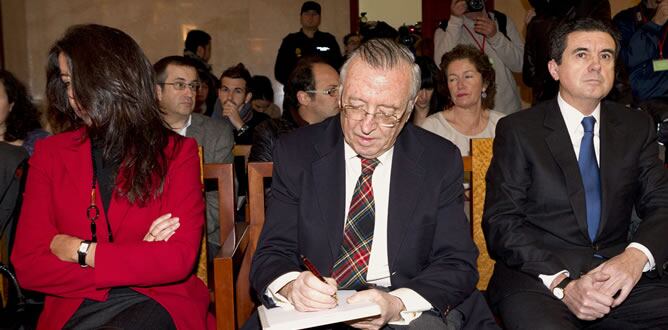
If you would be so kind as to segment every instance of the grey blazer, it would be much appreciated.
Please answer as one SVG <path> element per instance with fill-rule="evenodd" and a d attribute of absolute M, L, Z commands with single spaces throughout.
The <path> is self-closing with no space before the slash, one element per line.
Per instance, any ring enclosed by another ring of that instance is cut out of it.
<path fill-rule="evenodd" d="M 202 146 L 203 152 L 203 160 L 205 164 L 214 163 L 232 163 L 233 160 L 232 149 L 234 145 L 234 140 L 232 128 L 230 124 L 224 121 L 216 120 L 197 113 L 192 113 L 191 124 L 186 131 L 186 136 L 195 139 L 198 145 Z M 206 192 L 207 236 L 207 242 L 215 247 L 219 247 L 221 243 L 220 238 L 218 216 L 218 204 L 217 191 Z"/>

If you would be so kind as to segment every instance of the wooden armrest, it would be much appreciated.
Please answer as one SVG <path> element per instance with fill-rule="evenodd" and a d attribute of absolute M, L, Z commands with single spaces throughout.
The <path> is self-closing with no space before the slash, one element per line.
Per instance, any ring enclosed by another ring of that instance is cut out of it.
<path fill-rule="evenodd" d="M 239 274 L 239 270 L 242 266 L 249 240 L 249 225 L 243 222 L 234 224 L 234 228 L 228 237 L 224 242 L 220 250 L 213 260 L 214 276 L 214 293 L 217 329 L 224 329 L 235 330 L 237 327 L 236 306 L 236 297 L 235 288 L 239 289 L 237 283 L 241 282 L 246 283 L 245 287 L 249 289 L 247 274 L 245 280 L 243 280 L 243 274 Z"/>

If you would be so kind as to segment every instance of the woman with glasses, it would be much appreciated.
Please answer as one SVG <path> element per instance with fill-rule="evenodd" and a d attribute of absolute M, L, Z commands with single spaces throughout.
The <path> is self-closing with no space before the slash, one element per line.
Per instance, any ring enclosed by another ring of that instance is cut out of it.
<path fill-rule="evenodd" d="M 445 138 L 457 145 L 463 156 L 470 155 L 470 138 L 494 138 L 496 123 L 505 115 L 493 110 L 496 91 L 495 82 L 495 71 L 488 57 L 473 46 L 465 45 L 459 45 L 442 57 L 440 76 L 443 83 L 439 84 L 439 92 L 443 97 L 446 105 L 445 109 L 426 118 L 421 127 Z"/>
<path fill-rule="evenodd" d="M 47 68 L 47 97 L 49 105 L 75 118 L 77 128 L 38 142 L 32 158 L 12 258 L 22 287 L 46 294 L 44 309 L 39 320 L 38 328 L 92 329 L 105 328 L 138 329 L 204 329 L 213 327 L 213 319 L 208 313 L 209 294 L 205 284 L 192 274 L 202 237 L 204 210 L 199 173 L 199 161 L 195 142 L 172 133 L 162 122 L 155 92 L 157 82 L 150 63 L 134 40 L 120 30 L 98 25 L 78 25 L 70 28 L 50 49 Z"/>

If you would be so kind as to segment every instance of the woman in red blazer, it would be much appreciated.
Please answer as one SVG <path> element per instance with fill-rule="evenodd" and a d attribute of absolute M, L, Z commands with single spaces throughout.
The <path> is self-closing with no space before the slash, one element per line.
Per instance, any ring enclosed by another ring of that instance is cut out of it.
<path fill-rule="evenodd" d="M 32 158 L 12 258 L 21 287 L 46 293 L 45 305 L 38 324 L 40 329 L 88 329 L 104 327 L 130 329 L 204 329 L 213 327 L 213 318 L 207 312 L 209 297 L 205 284 L 192 274 L 202 236 L 204 211 L 199 174 L 199 161 L 194 140 L 181 138 L 163 126 L 155 93 L 156 80 L 151 65 L 137 44 L 122 31 L 99 25 L 72 26 L 50 51 L 47 72 L 47 96 L 50 107 L 72 115 L 77 122 L 78 129 L 51 137 L 38 143 Z"/>

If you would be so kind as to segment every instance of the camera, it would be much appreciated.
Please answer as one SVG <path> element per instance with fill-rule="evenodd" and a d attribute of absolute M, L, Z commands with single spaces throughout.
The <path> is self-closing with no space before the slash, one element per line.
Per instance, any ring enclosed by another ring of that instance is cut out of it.
<path fill-rule="evenodd" d="M 484 8 L 484 0 L 466 0 L 467 5 L 469 13 L 470 12 L 479 12 L 483 10 Z"/>

